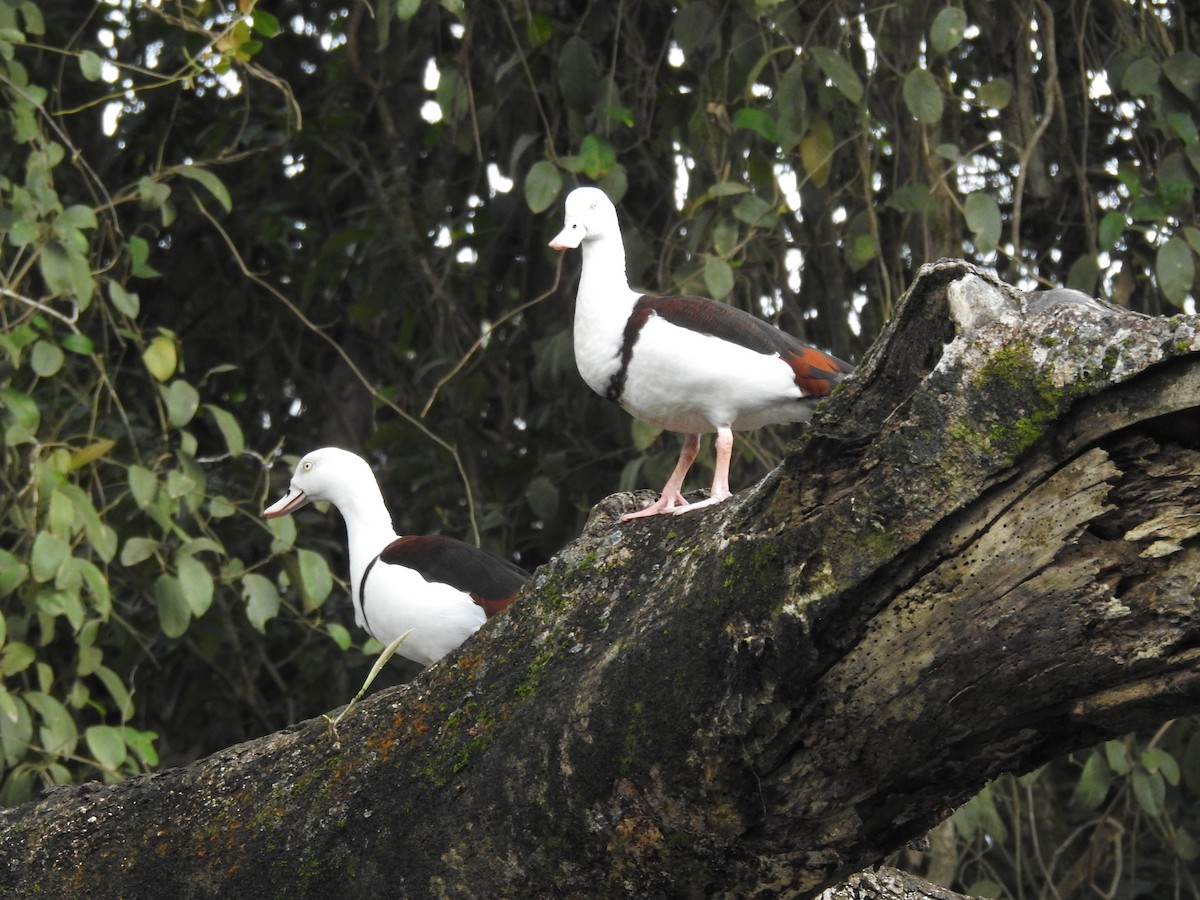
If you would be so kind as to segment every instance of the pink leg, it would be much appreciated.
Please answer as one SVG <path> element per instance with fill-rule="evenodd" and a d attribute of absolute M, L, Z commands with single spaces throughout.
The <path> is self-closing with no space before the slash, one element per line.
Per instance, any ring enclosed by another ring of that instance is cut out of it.
<path fill-rule="evenodd" d="M 625 521 L 674 511 L 677 504 L 686 504 L 681 492 L 684 480 L 697 455 L 699 447 L 699 436 L 695 434 L 686 434 L 678 461 L 658 500 L 650 506 L 642 510 L 623 515 L 620 521 Z"/>
<path fill-rule="evenodd" d="M 727 499 L 732 495 L 729 486 L 729 471 L 731 460 L 733 441 L 733 432 L 729 427 L 718 428 L 715 443 L 715 471 L 709 497 L 705 500 L 675 508 L 671 511 L 676 515 L 696 509 L 717 504 Z"/>

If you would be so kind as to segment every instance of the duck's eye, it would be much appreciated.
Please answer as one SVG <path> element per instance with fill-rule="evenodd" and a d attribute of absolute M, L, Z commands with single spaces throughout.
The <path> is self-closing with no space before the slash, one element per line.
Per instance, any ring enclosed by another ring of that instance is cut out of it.
<path fill-rule="evenodd" d="M 306 471 L 311 470 L 312 466 L 311 461 L 307 461 L 302 464 L 302 468 Z"/>

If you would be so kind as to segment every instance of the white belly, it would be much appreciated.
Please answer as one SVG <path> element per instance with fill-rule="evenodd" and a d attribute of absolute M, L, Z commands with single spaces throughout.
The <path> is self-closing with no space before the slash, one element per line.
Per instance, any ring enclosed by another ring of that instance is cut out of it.
<path fill-rule="evenodd" d="M 812 413 L 812 402 L 801 402 L 802 392 L 794 382 L 791 368 L 778 356 L 759 353 L 717 338 L 672 325 L 657 317 L 651 317 L 637 339 L 627 373 L 621 405 L 634 416 L 662 429 L 690 433 L 706 433 L 725 427 L 743 431 L 771 424 L 808 421 Z"/>
<path fill-rule="evenodd" d="M 458 646 L 481 626 L 486 618 L 483 610 L 465 593 L 447 585 L 431 584 L 413 570 L 378 562 L 367 577 L 365 601 L 365 622 L 359 622 L 375 637 L 385 645 L 406 632 L 410 632 L 396 652 L 425 665 L 431 664 Z"/>

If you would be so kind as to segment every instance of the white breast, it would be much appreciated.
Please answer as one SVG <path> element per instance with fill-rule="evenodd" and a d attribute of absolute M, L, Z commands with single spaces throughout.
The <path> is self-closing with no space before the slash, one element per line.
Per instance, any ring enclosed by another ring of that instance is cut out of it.
<path fill-rule="evenodd" d="M 384 645 L 411 630 L 400 649 L 401 654 L 425 665 L 431 664 L 458 646 L 485 622 L 485 613 L 467 594 L 445 584 L 432 584 L 410 568 L 378 562 L 367 576 L 365 598 L 365 627 Z"/>

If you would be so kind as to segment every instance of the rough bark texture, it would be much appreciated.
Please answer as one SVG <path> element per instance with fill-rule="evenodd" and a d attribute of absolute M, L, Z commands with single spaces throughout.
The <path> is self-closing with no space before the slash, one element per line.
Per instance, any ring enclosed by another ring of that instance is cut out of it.
<path fill-rule="evenodd" d="M 35 804 L 0 813 L 0 881 L 27 896 L 288 896 L 615 897 L 812 896 L 922 834 L 996 774 L 1027 769 L 1099 739 L 1200 708 L 1200 335 L 1196 318 L 1142 318 L 1063 291 L 1023 296 L 959 261 L 925 267 L 872 352 L 774 474 L 728 503 L 698 514 L 617 524 L 628 495 L 601 503 L 584 535 L 538 572 L 523 596 L 466 646 L 407 686 L 368 698 L 332 734 L 320 719 L 222 752 L 191 766 L 114 785 L 59 789 Z M 838 889 L 866 897 L 888 878 L 867 872 Z"/>

